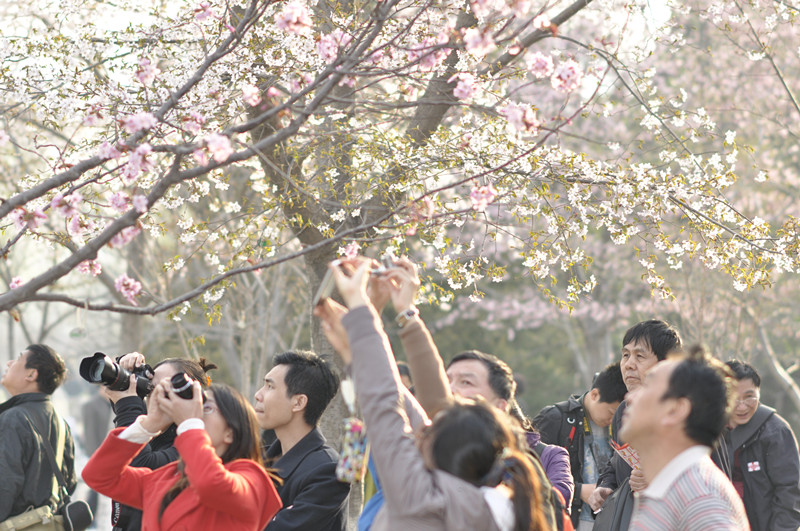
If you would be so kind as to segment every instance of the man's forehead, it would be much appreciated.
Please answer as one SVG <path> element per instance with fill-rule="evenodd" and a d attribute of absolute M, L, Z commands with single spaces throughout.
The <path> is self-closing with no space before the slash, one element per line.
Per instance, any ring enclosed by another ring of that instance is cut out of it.
<path fill-rule="evenodd" d="M 452 374 L 457 375 L 477 375 L 479 374 L 488 375 L 488 369 L 480 360 L 468 359 L 460 360 L 453 363 L 448 367 L 446 371 L 448 375 Z"/>
<path fill-rule="evenodd" d="M 284 382 L 285 377 L 285 373 L 287 369 L 287 365 L 280 364 L 275 366 L 265 375 L 264 380 L 271 382 Z"/>
<path fill-rule="evenodd" d="M 648 342 L 644 338 L 640 338 L 629 343 L 623 346 L 623 350 L 627 350 L 636 352 L 639 351 L 648 352 L 652 352 L 652 349 Z"/>

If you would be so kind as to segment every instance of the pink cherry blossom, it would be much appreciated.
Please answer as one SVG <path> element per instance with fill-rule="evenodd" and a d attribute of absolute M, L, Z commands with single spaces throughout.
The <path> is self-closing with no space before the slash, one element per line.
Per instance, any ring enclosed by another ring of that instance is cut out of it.
<path fill-rule="evenodd" d="M 65 217 L 76 215 L 83 199 L 79 192 L 74 192 L 66 196 L 61 193 L 58 193 L 51 202 L 51 208 L 53 209 L 61 215 Z"/>
<path fill-rule="evenodd" d="M 9 285 L 9 289 L 16 289 L 20 287 L 23 283 L 22 278 L 20 277 L 13 277 L 10 282 Z"/>
<path fill-rule="evenodd" d="M 157 121 L 151 113 L 145 112 L 141 112 L 134 115 L 127 116 L 122 119 L 123 127 L 128 134 L 134 134 L 140 131 L 149 129 L 153 127 L 157 124 Z"/>
<path fill-rule="evenodd" d="M 583 71 L 578 63 L 570 59 L 559 64 L 556 68 L 551 78 L 551 83 L 554 89 L 564 92 L 570 92 L 576 89 L 580 84 L 583 75 Z"/>
<path fill-rule="evenodd" d="M 484 18 L 490 15 L 494 12 L 503 9 L 505 2 L 498 0 L 470 0 L 470 7 L 477 18 Z"/>
<path fill-rule="evenodd" d="M 478 59 L 485 57 L 490 52 L 496 48 L 496 45 L 493 39 L 487 30 L 483 30 L 476 28 L 469 28 L 464 32 L 463 39 L 467 51 Z"/>
<path fill-rule="evenodd" d="M 120 248 L 126 245 L 131 241 L 141 232 L 140 228 L 136 226 L 131 226 L 133 227 L 128 227 L 122 230 L 113 237 L 110 242 L 110 245 L 115 248 Z"/>
<path fill-rule="evenodd" d="M 67 224 L 68 233 L 75 238 L 79 238 L 95 230 L 96 225 L 94 221 L 89 218 L 86 218 L 78 214 L 70 218 Z"/>
<path fill-rule="evenodd" d="M 459 73 L 452 76 L 447 83 L 451 83 L 457 79 L 457 84 L 453 91 L 453 95 L 457 98 L 463 100 L 468 100 L 473 98 L 477 89 L 476 80 L 473 74 L 469 73 Z"/>
<path fill-rule="evenodd" d="M 291 1 L 285 5 L 283 10 L 274 16 L 275 23 L 279 29 L 292 33 L 299 34 L 306 34 L 311 33 L 312 21 L 309 15 L 308 7 L 296 1 Z"/>
<path fill-rule="evenodd" d="M 194 150 L 192 154 L 195 159 L 199 165 L 204 166 L 209 163 L 209 159 L 208 155 L 204 149 L 200 148 Z"/>
<path fill-rule="evenodd" d="M 100 113 L 100 107 L 97 105 L 92 105 L 89 110 L 89 113 L 84 117 L 83 124 L 90 127 L 95 125 L 99 123 L 103 116 Z"/>
<path fill-rule="evenodd" d="M 423 214 L 426 218 L 431 218 L 435 211 L 435 204 L 429 196 L 425 196 L 423 199 L 423 203 L 425 207 Z"/>
<path fill-rule="evenodd" d="M 344 251 L 344 257 L 352 259 L 359 255 L 360 249 L 360 245 L 356 242 L 351 242 L 345 246 Z"/>
<path fill-rule="evenodd" d="M 280 97 L 281 93 L 276 87 L 272 86 L 267 89 L 266 93 L 267 97 L 272 98 Z"/>
<path fill-rule="evenodd" d="M 202 2 L 194 11 L 196 20 L 202 21 L 210 17 L 215 17 L 214 11 L 213 11 L 209 2 Z"/>
<path fill-rule="evenodd" d="M 98 156 L 103 159 L 117 159 L 121 157 L 122 153 L 114 146 L 107 141 L 106 141 L 98 147 Z"/>
<path fill-rule="evenodd" d="M 228 159 L 234 151 L 230 140 L 227 136 L 217 133 L 213 133 L 206 137 L 206 144 L 214 160 L 221 163 Z"/>
<path fill-rule="evenodd" d="M 125 297 L 132 305 L 136 305 L 135 298 L 141 291 L 142 287 L 141 283 L 134 279 L 130 278 L 127 274 L 123 274 L 115 280 L 115 289 Z"/>
<path fill-rule="evenodd" d="M 515 129 L 536 134 L 541 124 L 537 119 L 535 111 L 529 105 L 520 105 L 514 102 L 510 102 L 503 107 L 499 109 L 499 113 L 507 118 L 508 121 Z"/>
<path fill-rule="evenodd" d="M 0 129 L 0 148 L 8 142 L 10 138 L 8 134 L 4 131 Z"/>
<path fill-rule="evenodd" d="M 198 112 L 193 110 L 188 114 L 190 115 L 183 118 L 184 128 L 188 131 L 193 134 L 199 133 L 203 124 L 205 124 L 206 120 L 205 116 Z"/>
<path fill-rule="evenodd" d="M 140 213 L 145 213 L 148 209 L 148 201 L 146 196 L 142 195 L 135 195 L 132 200 L 132 204 L 135 210 Z"/>
<path fill-rule="evenodd" d="M 447 57 L 451 50 L 442 46 L 450 41 L 447 33 L 443 32 L 436 37 L 426 37 L 419 45 L 411 47 L 407 54 L 407 58 L 409 62 L 413 62 L 418 61 L 419 70 L 424 72 L 431 71 L 438 67 Z"/>
<path fill-rule="evenodd" d="M 27 228 L 32 230 L 37 228 L 47 217 L 40 207 L 30 211 L 22 207 L 18 207 L 12 211 L 9 215 L 16 228 L 20 230 Z"/>
<path fill-rule="evenodd" d="M 78 272 L 82 274 L 90 275 L 94 277 L 98 276 L 102 271 L 102 266 L 97 259 L 92 260 L 86 260 L 80 263 L 77 267 Z"/>
<path fill-rule="evenodd" d="M 527 69 L 538 79 L 543 79 L 551 76 L 554 71 L 554 64 L 551 56 L 538 52 L 530 54 L 526 57 L 526 61 Z"/>
<path fill-rule="evenodd" d="M 152 148 L 148 143 L 143 143 L 137 147 L 131 155 L 130 159 L 123 169 L 122 174 L 126 182 L 129 184 L 133 182 L 137 179 L 141 172 L 146 172 L 152 169 L 155 165 L 153 161 L 147 157 L 152 153 Z"/>
<path fill-rule="evenodd" d="M 483 212 L 489 204 L 493 202 L 496 197 L 497 193 L 492 184 L 479 187 L 475 186 L 471 189 L 470 198 L 472 202 L 472 209 L 479 212 Z"/>
<path fill-rule="evenodd" d="M 123 192 L 116 192 L 111 196 L 110 201 L 111 207 L 118 212 L 123 213 L 130 209 L 130 200 L 127 194 Z"/>
<path fill-rule="evenodd" d="M 256 106 L 261 103 L 262 100 L 259 88 L 251 84 L 247 84 L 242 87 L 243 100 L 250 106 Z"/>
<path fill-rule="evenodd" d="M 149 58 L 141 57 L 139 63 L 139 68 L 134 76 L 144 85 L 149 87 L 153 82 L 155 78 L 161 71 L 156 65 L 151 62 Z"/>
<path fill-rule="evenodd" d="M 346 33 L 339 28 L 335 28 L 330 34 L 322 35 L 317 45 L 318 52 L 321 58 L 328 63 L 333 62 L 337 57 L 341 48 L 346 47 L 352 40 L 352 36 Z"/>

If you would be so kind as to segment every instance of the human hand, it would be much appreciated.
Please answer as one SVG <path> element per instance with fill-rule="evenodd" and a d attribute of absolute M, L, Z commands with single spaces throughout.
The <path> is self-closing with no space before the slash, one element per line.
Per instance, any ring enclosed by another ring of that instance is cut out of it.
<path fill-rule="evenodd" d="M 351 259 L 335 261 L 328 265 L 332 269 L 335 282 L 338 290 L 348 308 L 351 309 L 369 304 L 369 299 L 366 290 L 366 285 L 369 278 L 369 272 L 372 260 L 362 257 L 356 257 Z"/>
<path fill-rule="evenodd" d="M 391 286 L 391 297 L 394 308 L 399 313 L 414 308 L 414 303 L 420 287 L 420 282 L 416 265 L 404 256 L 394 261 L 395 268 L 390 269 L 382 276 L 392 281 Z"/>
<path fill-rule="evenodd" d="M 159 433 L 165 430 L 173 421 L 161 406 L 161 400 L 164 396 L 164 384 L 157 384 L 148 397 L 147 404 L 147 413 L 142 421 L 142 427 L 150 432 Z M 130 378 L 135 378 L 135 375 Z"/>
<path fill-rule="evenodd" d="M 184 399 L 177 395 L 168 382 L 164 382 L 157 384 L 150 396 L 155 399 L 157 406 L 171 422 L 177 425 L 190 418 L 198 418 L 202 420 L 203 416 L 203 407 L 202 388 L 199 382 L 192 380 L 187 377 L 191 382 L 193 395 L 191 399 Z"/>
<path fill-rule="evenodd" d="M 104 397 L 116 404 L 119 399 L 130 396 L 137 396 L 136 385 L 136 376 L 131 374 L 129 381 L 129 385 L 126 390 L 118 391 L 109 389 L 107 386 L 103 385 L 100 388 L 100 394 Z"/>
<path fill-rule="evenodd" d="M 144 355 L 138 352 L 132 352 L 122 356 L 118 362 L 119 366 L 127 370 L 127 371 L 132 372 L 135 368 L 145 364 L 146 363 Z"/>
<path fill-rule="evenodd" d="M 597 512 L 602 506 L 605 501 L 608 497 L 613 491 L 612 489 L 605 487 L 597 487 L 594 491 L 589 497 L 587 501 L 591 507 L 594 512 Z"/>
<path fill-rule="evenodd" d="M 581 500 L 587 504 L 591 495 L 596 488 L 596 484 L 582 484 L 579 495 Z"/>
<path fill-rule="evenodd" d="M 637 469 L 633 469 L 630 478 L 629 482 L 632 492 L 640 492 L 644 490 L 648 487 L 648 483 L 642 471 Z"/>
<path fill-rule="evenodd" d="M 328 340 L 340 356 L 345 365 L 349 365 L 352 361 L 352 354 L 350 350 L 347 334 L 341 322 L 342 317 L 349 311 L 344 306 L 329 298 L 327 298 L 319 303 L 311 312 L 320 319 L 323 332 Z"/>

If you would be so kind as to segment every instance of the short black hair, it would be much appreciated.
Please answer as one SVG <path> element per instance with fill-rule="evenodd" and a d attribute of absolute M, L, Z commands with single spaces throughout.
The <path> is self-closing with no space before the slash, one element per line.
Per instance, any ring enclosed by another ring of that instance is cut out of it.
<path fill-rule="evenodd" d="M 396 363 L 398 371 L 401 376 L 405 375 L 406 376 L 411 380 L 412 378 L 410 370 L 408 364 L 402 361 L 397 361 Z"/>
<path fill-rule="evenodd" d="M 627 388 L 623 378 L 619 363 L 613 363 L 606 366 L 596 377 L 593 383 L 592 389 L 598 389 L 599 395 L 599 401 L 611 404 L 623 401 L 627 392 Z"/>
<path fill-rule="evenodd" d="M 732 371 L 736 380 L 739 381 L 746 379 L 751 379 L 756 388 L 760 388 L 761 384 L 761 378 L 757 370 L 751 364 L 734 359 L 731 359 L 725 363 Z"/>
<path fill-rule="evenodd" d="M 27 347 L 28 354 L 26 360 L 25 369 L 37 369 L 37 384 L 40 392 L 47 394 L 52 394 L 60 385 L 64 380 L 66 376 L 66 367 L 62 358 L 49 346 L 42 344 L 34 344 Z"/>
<path fill-rule="evenodd" d="M 513 372 L 507 364 L 494 355 L 475 350 L 468 350 L 458 354 L 451 359 L 447 367 L 451 367 L 456 362 L 467 360 L 476 360 L 480 361 L 487 367 L 489 374 L 489 385 L 497 396 L 502 399 L 509 401 L 515 397 L 516 391 L 516 383 L 514 379 Z"/>
<path fill-rule="evenodd" d="M 671 398 L 687 398 L 691 405 L 691 410 L 686 420 L 685 431 L 689 438 L 698 443 L 713 448 L 728 421 L 732 403 L 732 395 L 733 375 L 727 366 L 709 355 L 702 346 L 696 345 L 691 347 L 686 358 L 679 362 L 671 374 L 667 390 L 662 399 Z"/>
<path fill-rule="evenodd" d="M 681 350 L 682 344 L 679 332 L 665 321 L 653 319 L 641 322 L 635 325 L 626 331 L 622 343 L 623 348 L 627 345 L 633 342 L 641 341 L 648 345 L 656 356 L 659 361 L 666 359 L 667 355 Z"/>
<path fill-rule="evenodd" d="M 285 352 L 273 357 L 273 366 L 285 365 L 289 367 L 285 376 L 285 383 L 288 397 L 301 394 L 306 395 L 307 403 L 304 413 L 304 421 L 311 426 L 316 426 L 323 413 L 337 392 L 339 384 L 339 378 L 331 369 L 328 363 L 313 352 L 300 350 Z"/>

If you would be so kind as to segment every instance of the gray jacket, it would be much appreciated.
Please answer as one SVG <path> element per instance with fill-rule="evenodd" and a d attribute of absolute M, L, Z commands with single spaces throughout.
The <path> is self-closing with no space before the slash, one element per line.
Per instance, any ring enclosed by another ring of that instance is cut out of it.
<path fill-rule="evenodd" d="M 388 339 L 382 329 L 380 318 L 369 307 L 360 307 L 349 312 L 343 319 L 353 356 L 353 375 L 359 403 L 363 413 L 373 456 L 386 501 L 373 523 L 372 530 L 381 531 L 392 529 L 437 530 L 462 531 L 466 529 L 499 531 L 480 489 L 446 472 L 426 469 L 422 456 L 416 447 L 412 427 L 404 411 L 404 400 L 414 400 L 405 392 L 395 365 Z"/>

